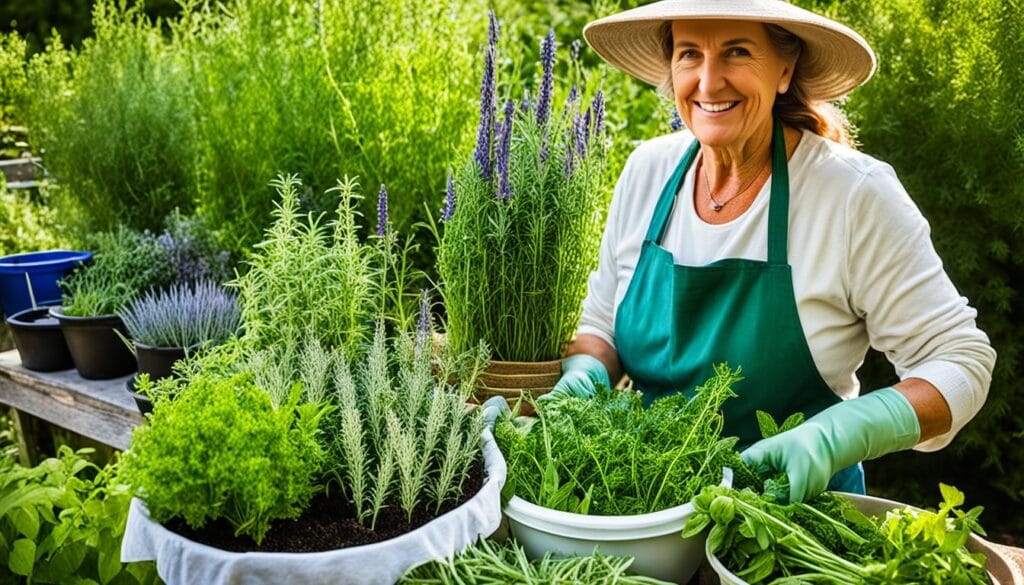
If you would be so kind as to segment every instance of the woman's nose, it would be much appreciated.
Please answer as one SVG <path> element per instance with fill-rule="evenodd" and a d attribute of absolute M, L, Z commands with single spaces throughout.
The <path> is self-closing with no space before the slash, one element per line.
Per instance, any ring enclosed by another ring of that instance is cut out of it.
<path fill-rule="evenodd" d="M 700 77 L 699 82 L 699 88 L 705 95 L 712 96 L 725 85 L 724 72 L 722 65 L 716 58 L 705 58 L 701 66 L 699 72 Z"/>

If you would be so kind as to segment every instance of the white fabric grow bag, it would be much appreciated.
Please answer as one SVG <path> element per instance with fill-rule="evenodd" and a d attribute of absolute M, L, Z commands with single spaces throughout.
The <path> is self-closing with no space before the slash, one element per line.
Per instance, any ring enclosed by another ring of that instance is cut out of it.
<path fill-rule="evenodd" d="M 987 555 L 987 563 L 986 567 L 993 582 L 999 585 L 1015 585 L 1011 582 L 1004 583 L 995 578 L 993 574 L 1010 574 L 1009 568 L 1005 566 L 1005 561 L 990 548 L 981 538 L 972 534 L 966 544 L 968 550 L 972 552 L 981 552 Z M 870 496 L 848 493 L 838 492 L 843 496 L 851 500 L 858 510 L 870 516 L 880 515 L 892 509 L 903 508 L 905 504 L 886 499 Z M 710 565 L 717 575 L 722 585 L 750 585 L 725 567 L 717 556 L 706 550 L 706 554 Z"/>
<path fill-rule="evenodd" d="M 690 503 L 648 514 L 625 516 L 586 515 L 564 512 L 538 506 L 513 496 L 503 511 L 509 519 L 510 529 L 530 558 L 539 558 L 549 552 L 559 557 L 591 554 L 596 550 L 602 554 L 635 557 L 628 572 L 680 583 L 688 582 L 704 559 L 705 534 L 683 539 L 681 533 L 687 519 L 695 509 Z M 732 486 L 732 470 L 727 468 L 724 472 L 722 486 Z"/>
<path fill-rule="evenodd" d="M 392 584 L 413 566 L 427 561 L 452 556 L 474 542 L 481 536 L 488 536 L 498 529 L 501 519 L 500 492 L 506 480 L 506 464 L 489 429 L 482 434 L 485 466 L 485 480 L 479 492 L 459 507 L 406 534 L 379 543 L 316 553 L 299 553 L 229 552 L 191 541 L 167 529 L 150 519 L 143 502 L 136 498 L 132 499 L 121 551 L 122 562 L 156 561 L 158 575 L 169 585 L 278 585 L 288 583 L 315 584 Z"/>

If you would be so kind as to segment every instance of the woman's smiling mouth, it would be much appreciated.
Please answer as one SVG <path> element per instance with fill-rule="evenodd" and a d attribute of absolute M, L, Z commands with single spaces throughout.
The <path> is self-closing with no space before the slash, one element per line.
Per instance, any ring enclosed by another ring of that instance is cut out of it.
<path fill-rule="evenodd" d="M 717 113 L 729 110 L 733 108 L 741 102 L 738 101 L 730 101 L 726 102 L 695 102 L 696 104 L 702 111 L 710 113 Z"/>

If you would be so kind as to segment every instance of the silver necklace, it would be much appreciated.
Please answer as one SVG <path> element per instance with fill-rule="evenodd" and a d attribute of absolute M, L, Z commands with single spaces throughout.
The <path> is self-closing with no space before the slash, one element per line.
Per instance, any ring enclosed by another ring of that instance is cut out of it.
<path fill-rule="evenodd" d="M 705 180 L 705 185 L 707 194 L 712 204 L 712 209 L 716 212 L 721 211 L 726 204 L 746 192 L 764 173 L 764 168 L 741 190 L 735 193 L 730 197 L 724 201 L 720 202 L 714 197 L 710 187 L 710 182 L 706 170 L 706 165 L 701 160 L 701 167 Z"/>

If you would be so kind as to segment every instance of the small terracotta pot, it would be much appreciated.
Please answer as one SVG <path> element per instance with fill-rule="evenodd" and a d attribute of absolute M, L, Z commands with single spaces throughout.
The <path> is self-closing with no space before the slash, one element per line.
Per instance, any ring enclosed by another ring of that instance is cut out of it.
<path fill-rule="evenodd" d="M 550 391 L 561 376 L 561 360 L 556 360 L 541 362 L 509 362 L 492 360 L 477 381 L 477 390 L 474 398 L 476 402 L 481 403 L 494 396 L 503 396 L 512 407 L 518 401 L 525 397 L 536 398 Z M 535 415 L 534 406 L 523 400 L 519 414 L 526 415 Z"/>

